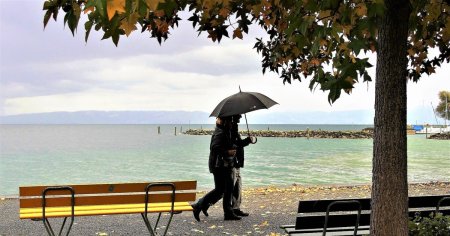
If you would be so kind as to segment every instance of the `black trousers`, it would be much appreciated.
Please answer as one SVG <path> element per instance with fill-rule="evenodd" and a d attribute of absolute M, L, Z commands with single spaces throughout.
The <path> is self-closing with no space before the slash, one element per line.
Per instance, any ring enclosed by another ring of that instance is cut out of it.
<path fill-rule="evenodd" d="M 228 168 L 223 167 L 221 168 L 216 168 L 213 173 L 214 179 L 215 188 L 209 192 L 202 198 L 198 200 L 197 205 L 202 209 L 206 209 L 210 206 L 215 204 L 217 202 L 223 197 L 223 208 L 224 214 L 230 214 L 232 211 L 232 198 L 234 182 L 233 179 L 233 168 Z"/>

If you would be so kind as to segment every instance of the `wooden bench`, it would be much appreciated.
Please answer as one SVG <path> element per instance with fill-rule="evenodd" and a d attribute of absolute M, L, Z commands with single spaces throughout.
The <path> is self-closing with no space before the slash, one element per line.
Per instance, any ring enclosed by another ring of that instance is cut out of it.
<path fill-rule="evenodd" d="M 300 201 L 299 203 L 295 225 L 284 225 L 280 227 L 290 235 L 366 235 L 370 234 L 370 218 L 371 198 L 362 198 L 360 199 L 315 200 Z M 428 217 L 433 212 L 438 211 L 445 215 L 450 215 L 450 195 L 441 195 L 437 196 L 419 196 L 409 197 L 409 216 L 414 218 L 417 214 Z"/>
<path fill-rule="evenodd" d="M 175 181 L 171 182 L 135 183 L 94 184 L 55 186 L 24 186 L 19 188 L 20 214 L 20 219 L 25 219 L 42 220 L 45 228 L 49 235 L 55 235 L 48 218 L 64 217 L 59 233 L 60 236 L 68 217 L 70 222 L 67 227 L 67 236 L 72 228 L 75 216 L 90 216 L 120 214 L 141 214 L 145 224 L 150 234 L 155 236 L 157 226 L 161 218 L 161 213 L 166 213 L 170 214 L 167 221 L 164 236 L 168 231 L 172 218 L 174 214 L 193 210 L 190 203 L 196 200 L 196 193 L 197 181 Z M 160 213 L 153 228 L 148 217 L 148 213 Z"/>

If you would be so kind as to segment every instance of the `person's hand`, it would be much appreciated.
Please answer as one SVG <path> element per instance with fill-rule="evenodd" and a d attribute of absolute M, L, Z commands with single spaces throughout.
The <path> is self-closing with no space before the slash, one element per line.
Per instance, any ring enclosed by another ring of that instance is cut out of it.
<path fill-rule="evenodd" d="M 249 139 L 250 137 L 250 141 L 253 145 L 254 144 L 258 141 L 257 140 L 256 136 L 250 136 Z"/>
<path fill-rule="evenodd" d="M 235 156 L 236 154 L 236 150 L 234 149 L 230 150 L 228 150 L 228 155 L 231 156 Z"/>

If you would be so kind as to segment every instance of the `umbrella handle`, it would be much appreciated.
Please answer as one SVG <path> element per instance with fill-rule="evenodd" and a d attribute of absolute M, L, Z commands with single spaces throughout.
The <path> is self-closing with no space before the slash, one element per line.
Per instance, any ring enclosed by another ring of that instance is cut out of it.
<path fill-rule="evenodd" d="M 244 115 L 246 123 L 248 134 L 249 137 L 250 135 L 247 119 L 246 114 L 244 112 Z"/>
<path fill-rule="evenodd" d="M 246 114 L 244 112 L 244 116 L 246 121 L 247 130 L 248 134 L 248 137 L 250 137 L 250 133 L 247 120 Z M 251 139 L 251 143 L 254 144 L 257 142 L 257 138 L 255 136 L 255 141 L 252 140 L 254 139 L 249 138 Z"/>

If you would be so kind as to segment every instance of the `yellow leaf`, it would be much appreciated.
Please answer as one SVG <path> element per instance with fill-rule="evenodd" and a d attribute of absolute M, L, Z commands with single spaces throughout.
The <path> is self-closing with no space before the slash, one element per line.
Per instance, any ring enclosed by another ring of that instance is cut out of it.
<path fill-rule="evenodd" d="M 116 12 L 121 13 L 125 12 L 125 0 L 107 0 L 107 13 L 109 20 L 111 20 L 115 14 Z"/>
<path fill-rule="evenodd" d="M 155 10 L 156 12 L 159 3 L 163 1 L 157 0 L 146 0 L 147 8 L 148 6 L 149 10 L 154 12 Z"/>
<path fill-rule="evenodd" d="M 324 46 L 328 44 L 328 41 L 324 39 L 320 39 L 319 45 L 322 46 Z"/>
<path fill-rule="evenodd" d="M 356 59 L 354 55 L 352 54 L 350 54 L 349 57 L 351 58 L 352 62 L 352 63 L 356 63 Z"/>
<path fill-rule="evenodd" d="M 357 16 L 363 16 L 367 15 L 367 9 L 366 4 L 362 3 L 360 3 L 356 6 L 355 11 Z"/>
<path fill-rule="evenodd" d="M 443 40 L 448 42 L 449 40 L 450 42 L 450 21 L 448 20 L 446 24 L 445 28 L 443 28 L 442 33 L 442 38 Z"/>
<path fill-rule="evenodd" d="M 353 27 L 352 25 L 344 25 L 342 26 L 343 32 L 345 35 L 350 35 L 350 32 Z"/>
<path fill-rule="evenodd" d="M 319 11 L 318 19 L 319 17 L 319 19 L 323 19 L 327 18 L 331 16 L 331 10 L 326 10 L 324 11 Z"/>
<path fill-rule="evenodd" d="M 261 4 L 256 4 L 258 5 L 253 5 L 252 8 L 252 14 L 257 16 L 260 15 L 261 11 L 262 13 L 263 5 Z"/>
<path fill-rule="evenodd" d="M 338 46 L 338 47 L 340 51 L 344 51 L 348 50 L 348 46 L 347 48 L 348 43 L 346 42 L 342 43 Z"/>
<path fill-rule="evenodd" d="M 269 224 L 268 221 L 266 221 L 262 222 L 259 226 L 261 227 L 270 225 Z"/>
<path fill-rule="evenodd" d="M 136 24 L 137 24 L 137 20 L 139 16 L 139 14 L 135 12 L 136 13 L 131 14 L 128 18 L 124 18 L 121 22 L 120 28 L 124 30 L 127 37 L 131 34 L 131 32 L 137 29 Z"/>

